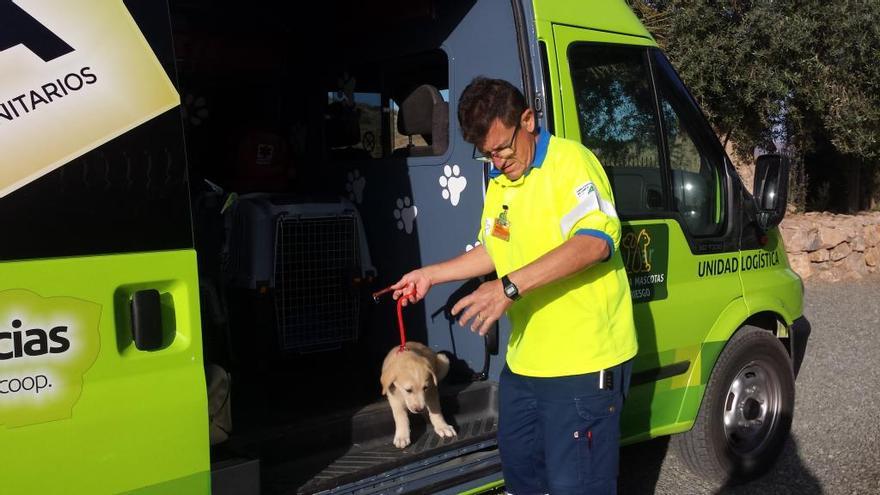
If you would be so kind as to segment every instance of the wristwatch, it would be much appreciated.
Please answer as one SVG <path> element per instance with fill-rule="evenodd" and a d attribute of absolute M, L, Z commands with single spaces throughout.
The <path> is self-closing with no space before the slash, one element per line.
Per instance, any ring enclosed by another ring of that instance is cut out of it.
<path fill-rule="evenodd" d="M 518 288 L 506 275 L 501 278 L 504 292 L 507 297 L 514 301 L 521 299 Z"/>

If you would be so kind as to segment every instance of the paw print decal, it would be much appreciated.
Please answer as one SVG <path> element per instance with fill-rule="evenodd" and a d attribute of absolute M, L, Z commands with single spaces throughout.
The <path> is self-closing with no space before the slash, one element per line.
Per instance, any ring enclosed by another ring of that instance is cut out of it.
<path fill-rule="evenodd" d="M 439 179 L 439 183 L 442 189 L 442 197 L 450 201 L 453 206 L 457 206 L 460 200 L 461 194 L 466 187 L 467 183 L 466 177 L 460 175 L 460 169 L 458 165 L 444 165 L 443 175 Z"/>
<path fill-rule="evenodd" d="M 363 194 L 366 183 L 365 177 L 361 176 L 359 170 L 355 169 L 347 174 L 346 190 L 348 190 L 349 198 L 357 204 L 361 204 L 363 200 Z"/>
<path fill-rule="evenodd" d="M 409 196 L 405 196 L 402 198 L 398 198 L 396 202 L 396 207 L 393 212 L 394 218 L 397 219 L 397 228 L 400 230 L 404 230 L 408 235 L 412 232 L 415 219 L 417 215 L 417 208 L 412 202 Z"/>
<path fill-rule="evenodd" d="M 207 101 L 205 97 L 201 96 L 196 96 L 192 94 L 187 94 L 184 98 L 181 108 L 184 121 L 189 123 L 194 126 L 199 126 L 209 117 L 209 111 L 207 107 Z"/>

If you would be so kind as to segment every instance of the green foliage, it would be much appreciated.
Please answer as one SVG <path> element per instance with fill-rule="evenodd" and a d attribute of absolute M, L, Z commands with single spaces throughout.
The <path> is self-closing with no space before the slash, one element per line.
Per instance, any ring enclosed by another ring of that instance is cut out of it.
<path fill-rule="evenodd" d="M 796 212 L 802 213 L 806 211 L 808 199 L 808 184 L 809 178 L 805 168 L 803 157 L 799 155 L 788 154 L 790 166 L 788 202 L 793 207 Z"/>
<path fill-rule="evenodd" d="M 782 138 L 803 152 L 811 148 L 817 135 L 827 137 L 839 153 L 856 162 L 866 163 L 880 158 L 880 3 L 875 0 L 729 0 L 725 1 L 661 0 L 629 0 L 633 8 L 664 49 L 699 102 L 722 139 L 733 138 L 741 156 L 751 156 L 754 145 L 773 150 L 772 141 Z"/>
<path fill-rule="evenodd" d="M 850 0 L 831 2 L 814 1 L 810 8 L 818 47 L 816 55 L 806 68 L 816 76 L 803 78 L 801 94 L 814 111 L 821 114 L 821 121 L 831 141 L 841 154 L 853 156 L 858 161 L 875 160 L 880 157 L 880 76 L 880 4 L 874 0 Z"/>

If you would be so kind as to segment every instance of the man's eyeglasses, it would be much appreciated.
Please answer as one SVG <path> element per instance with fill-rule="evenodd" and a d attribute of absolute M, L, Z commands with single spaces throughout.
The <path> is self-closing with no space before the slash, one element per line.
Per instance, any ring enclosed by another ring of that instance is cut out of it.
<path fill-rule="evenodd" d="M 518 132 L 520 128 L 521 121 L 517 119 L 517 123 L 514 129 L 513 134 L 508 144 L 499 148 L 485 152 L 478 149 L 475 144 L 473 151 L 473 158 L 479 161 L 492 163 L 494 159 L 506 159 L 512 156 L 515 152 L 515 143 Z"/>

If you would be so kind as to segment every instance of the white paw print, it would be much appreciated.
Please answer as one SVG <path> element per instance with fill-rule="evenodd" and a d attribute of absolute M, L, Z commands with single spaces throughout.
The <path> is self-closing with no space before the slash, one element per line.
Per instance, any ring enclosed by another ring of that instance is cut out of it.
<path fill-rule="evenodd" d="M 355 169 L 347 174 L 346 190 L 348 191 L 350 199 L 358 204 L 361 204 L 363 200 L 363 193 L 366 183 L 365 177 L 361 176 L 359 170 Z"/>
<path fill-rule="evenodd" d="M 439 179 L 439 183 L 442 189 L 442 197 L 449 200 L 453 206 L 457 206 L 460 200 L 460 196 L 466 187 L 467 181 L 466 177 L 460 175 L 460 169 L 458 165 L 449 166 L 445 164 L 443 174 Z"/>
<path fill-rule="evenodd" d="M 397 228 L 400 230 L 405 230 L 408 235 L 412 232 L 414 221 L 417 215 L 417 208 L 412 202 L 409 196 L 404 196 L 406 197 L 396 199 L 396 207 L 393 212 L 394 218 L 397 219 Z"/>
<path fill-rule="evenodd" d="M 480 241 L 477 241 L 473 244 L 467 244 L 465 248 L 465 251 L 468 252 L 477 247 L 481 245 Z"/>

